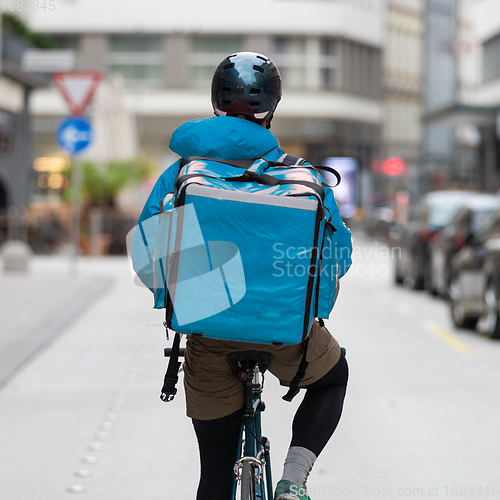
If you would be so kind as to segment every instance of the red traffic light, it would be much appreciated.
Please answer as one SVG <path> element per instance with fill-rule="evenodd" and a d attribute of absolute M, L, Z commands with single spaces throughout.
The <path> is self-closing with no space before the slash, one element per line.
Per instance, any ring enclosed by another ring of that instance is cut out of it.
<path fill-rule="evenodd" d="M 381 171 L 386 175 L 391 176 L 395 176 L 402 175 L 406 170 L 406 164 L 403 160 L 399 158 L 393 157 L 394 158 L 389 158 L 383 161 L 381 167 Z"/>

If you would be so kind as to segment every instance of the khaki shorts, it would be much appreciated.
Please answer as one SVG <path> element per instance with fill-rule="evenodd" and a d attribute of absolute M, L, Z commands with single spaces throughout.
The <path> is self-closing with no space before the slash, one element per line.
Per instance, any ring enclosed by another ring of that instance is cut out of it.
<path fill-rule="evenodd" d="M 184 366 L 184 383 L 186 398 L 187 416 L 199 420 L 210 420 L 220 418 L 235 412 L 244 406 L 244 386 L 228 365 L 226 357 L 229 352 L 248 350 L 258 350 L 272 353 L 272 359 L 268 370 L 280 380 L 281 385 L 288 386 L 296 373 L 303 353 L 302 344 L 293 345 L 276 348 L 271 345 L 217 340 L 198 337 L 188 337 Z M 317 381 L 330 371 L 340 358 L 341 353 L 339 344 L 326 328 L 314 321 L 310 331 L 307 355 L 308 367 L 306 373 L 298 387 L 302 387 Z"/>

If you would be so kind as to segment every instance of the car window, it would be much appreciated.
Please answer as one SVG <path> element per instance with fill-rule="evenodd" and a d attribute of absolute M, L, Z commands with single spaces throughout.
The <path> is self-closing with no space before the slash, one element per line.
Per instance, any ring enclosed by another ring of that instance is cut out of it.
<path fill-rule="evenodd" d="M 436 199 L 434 200 L 429 200 L 429 223 L 436 226 L 443 226 L 448 225 L 459 209 L 463 201 L 463 200 Z"/>
<path fill-rule="evenodd" d="M 470 214 L 470 210 L 465 207 L 461 207 L 455 215 L 451 220 L 449 224 L 450 226 L 455 227 L 466 225 L 468 225 Z"/>
<path fill-rule="evenodd" d="M 476 211 L 472 212 L 472 216 L 471 225 L 470 229 L 473 234 L 478 234 L 484 232 L 489 226 L 490 228 L 493 218 L 497 211 L 489 209 L 491 210 L 484 210 Z"/>
<path fill-rule="evenodd" d="M 478 231 L 478 235 L 491 234 L 500 232 L 500 211 L 495 211 L 484 218 L 480 222 Z"/>

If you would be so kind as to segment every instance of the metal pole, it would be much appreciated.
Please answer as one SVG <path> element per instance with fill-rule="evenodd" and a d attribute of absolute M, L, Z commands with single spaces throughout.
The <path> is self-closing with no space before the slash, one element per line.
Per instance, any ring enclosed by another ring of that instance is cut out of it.
<path fill-rule="evenodd" d="M 102 231 L 102 215 L 101 211 L 98 207 L 94 207 L 89 210 L 90 240 L 90 255 L 95 256 L 100 255 L 100 238 Z"/>
<path fill-rule="evenodd" d="M 7 237 L 8 241 L 13 241 L 19 239 L 19 209 L 15 206 L 10 206 L 7 213 L 8 215 L 8 228 Z"/>
<path fill-rule="evenodd" d="M 70 257 L 70 274 L 75 275 L 77 274 L 77 267 L 79 251 L 81 206 L 81 196 L 82 178 L 81 161 L 72 156 L 72 162 L 73 166 L 71 180 L 73 188 L 72 197 L 72 213 L 70 231 L 70 244 L 71 248 Z"/>

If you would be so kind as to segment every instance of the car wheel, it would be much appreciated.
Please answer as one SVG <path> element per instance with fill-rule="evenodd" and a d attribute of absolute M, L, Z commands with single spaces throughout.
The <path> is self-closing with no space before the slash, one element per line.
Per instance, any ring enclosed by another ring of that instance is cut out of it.
<path fill-rule="evenodd" d="M 418 268 L 415 269 L 415 274 L 413 278 L 413 284 L 412 288 L 415 290 L 424 290 L 425 288 L 425 277 L 421 276 L 419 272 Z"/>
<path fill-rule="evenodd" d="M 419 271 L 421 271 L 417 260 L 412 258 L 409 264 L 409 268 L 407 273 L 404 278 L 404 282 L 411 288 L 415 290 L 424 290 L 424 278 Z"/>
<path fill-rule="evenodd" d="M 400 269 L 400 259 L 396 257 L 395 261 L 394 278 L 395 283 L 398 285 L 402 285 L 404 282 L 404 277 Z"/>
<path fill-rule="evenodd" d="M 490 278 L 487 283 L 484 293 L 484 300 L 486 307 L 486 314 L 481 318 L 480 325 L 480 331 L 490 337 L 496 339 L 500 339 L 500 314 L 498 302 L 499 298 L 498 288 L 496 279 Z"/>
<path fill-rule="evenodd" d="M 448 267 L 448 268 L 445 275 L 445 283 L 444 288 L 441 293 L 443 298 L 447 300 L 451 300 L 450 290 L 451 288 L 452 271 L 450 267 Z"/>
<path fill-rule="evenodd" d="M 463 304 L 463 296 L 460 283 L 457 276 L 450 281 L 450 311 L 453 324 L 458 328 L 474 329 L 479 320 L 479 316 L 469 316 L 465 314 L 465 310 Z"/>
<path fill-rule="evenodd" d="M 438 295 L 438 291 L 437 286 L 435 282 L 430 264 L 429 262 L 424 269 L 425 276 L 424 281 L 424 288 L 429 291 L 431 295 L 436 296 Z"/>

